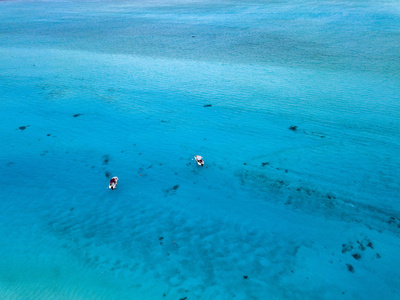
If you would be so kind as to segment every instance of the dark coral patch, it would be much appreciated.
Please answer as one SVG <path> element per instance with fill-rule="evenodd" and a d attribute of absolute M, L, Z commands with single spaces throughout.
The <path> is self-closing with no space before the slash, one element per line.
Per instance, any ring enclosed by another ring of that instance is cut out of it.
<path fill-rule="evenodd" d="M 179 187 L 179 185 L 175 185 L 169 190 L 177 190 Z"/>
<path fill-rule="evenodd" d="M 336 196 L 330 193 L 326 194 L 326 197 L 331 200 L 332 199 L 336 199 Z"/>
<path fill-rule="evenodd" d="M 353 258 L 355 258 L 357 260 L 361 259 L 361 255 L 357 253 L 353 254 L 352 253 Z"/>
<path fill-rule="evenodd" d="M 292 199 L 290 196 L 288 199 L 284 204 L 287 205 L 291 205 L 292 203 Z"/>
<path fill-rule="evenodd" d="M 289 130 L 293 131 L 297 131 L 298 127 L 299 126 L 291 126 L 290 125 Z"/>
<path fill-rule="evenodd" d="M 103 165 L 108 165 L 110 158 L 110 156 L 109 155 L 105 155 L 101 158 L 103 158 Z"/>
<path fill-rule="evenodd" d="M 346 264 L 347 268 L 349 272 L 354 273 L 354 271 L 355 271 L 353 266 L 350 264 Z"/>
<path fill-rule="evenodd" d="M 345 253 L 352 250 L 353 248 L 353 246 L 352 245 L 342 244 L 342 253 Z"/>
<path fill-rule="evenodd" d="M 44 156 L 50 151 L 46 150 L 44 151 L 40 154 L 40 156 Z"/>
<path fill-rule="evenodd" d="M 173 192 L 176 192 L 178 190 L 179 186 L 180 185 L 174 185 L 174 186 L 166 190 L 165 191 L 166 195 L 168 195 Z"/>

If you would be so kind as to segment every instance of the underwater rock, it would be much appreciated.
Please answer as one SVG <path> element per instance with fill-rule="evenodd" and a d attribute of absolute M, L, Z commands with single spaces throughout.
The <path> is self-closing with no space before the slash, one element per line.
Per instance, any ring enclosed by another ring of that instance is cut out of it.
<path fill-rule="evenodd" d="M 71 206 L 70 211 L 73 211 L 74 209 L 74 207 L 72 207 Z"/>
<path fill-rule="evenodd" d="M 212 104 L 207 104 L 202 107 L 212 107 Z"/>
<path fill-rule="evenodd" d="M 243 276 L 244 279 L 248 279 L 248 276 L 246 275 Z"/>
<path fill-rule="evenodd" d="M 20 126 L 19 128 L 20 130 L 24 130 L 29 127 L 31 126 L 29 125 L 25 125 L 27 126 Z"/>
<path fill-rule="evenodd" d="M 264 166 L 271 164 L 268 162 L 262 162 L 261 165 Z"/>
<path fill-rule="evenodd" d="M 74 114 L 73 117 L 75 118 L 81 116 L 83 114 Z"/>
<path fill-rule="evenodd" d="M 47 134 L 47 136 L 51 136 L 51 134 Z"/>
<path fill-rule="evenodd" d="M 346 264 L 347 268 L 349 272 L 354 273 L 354 271 L 355 271 L 353 266 L 350 264 Z"/>
<path fill-rule="evenodd" d="M 297 131 L 298 127 L 299 126 L 291 126 L 290 125 L 289 130 L 293 131 Z"/>
<path fill-rule="evenodd" d="M 164 237 L 159 237 L 159 239 L 160 241 L 164 239 Z"/>
<path fill-rule="evenodd" d="M 357 253 L 353 254 L 352 253 L 353 258 L 355 258 L 357 260 L 361 259 L 361 255 Z"/>
<path fill-rule="evenodd" d="M 180 300 L 186 300 L 188 298 L 186 297 L 182 297 L 184 298 L 180 298 Z"/>

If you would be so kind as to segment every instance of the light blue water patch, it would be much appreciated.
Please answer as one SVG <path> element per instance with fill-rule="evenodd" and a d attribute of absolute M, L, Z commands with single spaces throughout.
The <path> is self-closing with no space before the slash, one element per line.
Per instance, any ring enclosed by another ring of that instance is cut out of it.
<path fill-rule="evenodd" d="M 399 80 L 392 59 L 397 51 L 391 33 L 397 16 L 389 2 L 375 11 L 376 3 L 357 4 L 352 2 L 311 4 L 232 2 L 216 5 L 204 2 L 189 3 L 150 4 L 90 2 L 0 2 L 3 40 L 0 44 L 0 92 L 1 98 L 0 163 L 3 179 L 0 191 L 0 294 L 7 299 L 35 298 L 98 299 L 304 299 L 393 299 L 398 293 L 399 209 Z M 270 45 L 264 40 L 233 47 L 256 37 L 253 29 L 266 30 L 272 21 L 284 25 L 274 38 L 273 51 L 259 52 Z M 293 39 L 300 32 L 333 55 L 317 57 L 310 52 L 314 47 Z M 199 25 L 207 37 L 199 47 L 186 41 L 199 38 Z M 344 39 L 356 32 L 368 49 Z M 119 176 L 118 188 L 113 191 L 107 189 L 111 176 Z M 365 28 L 378 29 L 377 38 L 367 41 Z M 205 166 L 200 168 L 193 160 L 195 153 L 204 156 Z M 326 47 L 336 39 L 347 44 Z M 377 51 L 376 40 L 387 42 Z M 362 49 L 352 60 L 348 55 Z M 391 16 L 385 24 L 381 15 Z M 343 32 L 343 22 L 350 27 Z"/>
<path fill-rule="evenodd" d="M 115 3 L 106 1 L 85 1 L 81 2 L 63 1 L 42 4 L 38 3 L 27 5 L 24 1 L 2 3 L 2 43 L 24 47 L 45 46 L 64 49 L 93 50 L 111 53 L 133 54 L 157 57 L 181 58 L 230 62 L 266 63 L 276 65 L 334 70 L 341 69 L 395 74 L 399 68 L 399 15 L 397 3 L 392 1 L 377 2 L 373 1 L 320 1 L 311 3 L 307 1 L 273 1 L 227 1 L 218 4 L 210 1 L 148 1 L 141 3 L 134 1 L 127 1 Z"/>

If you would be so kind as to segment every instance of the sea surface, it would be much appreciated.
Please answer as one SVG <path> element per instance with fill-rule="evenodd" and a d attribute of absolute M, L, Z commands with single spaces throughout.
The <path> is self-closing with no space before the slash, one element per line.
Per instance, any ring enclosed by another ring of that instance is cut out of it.
<path fill-rule="evenodd" d="M 105 1 L 22 1 L 0 1 L 0 299 L 184 299 L 243 300 L 258 299 L 400 299 L 400 7 L 398 1 L 225 0 Z M 115 175 L 119 178 L 117 190 L 108 190 L 109 179 Z M 193 159 L 195 154 L 204 156 L 205 166 L 200 168 Z"/>

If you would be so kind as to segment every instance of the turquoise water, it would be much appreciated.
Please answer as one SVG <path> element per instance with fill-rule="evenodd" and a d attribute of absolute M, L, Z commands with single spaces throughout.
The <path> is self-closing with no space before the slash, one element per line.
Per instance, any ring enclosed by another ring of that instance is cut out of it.
<path fill-rule="evenodd" d="M 399 296 L 400 202 L 400 80 L 399 7 L 396 2 L 321 1 L 317 2 L 257 1 L 193 2 L 181 0 L 164 2 L 102 1 L 0 1 L 0 8 L 0 139 L 0 168 L 3 177 L 0 190 L 0 299 L 190 299 L 395 299 Z M 119 176 L 118 188 L 113 191 L 107 189 L 111 176 Z M 206 164 L 202 169 L 192 160 L 195 153 L 203 156 Z"/>

